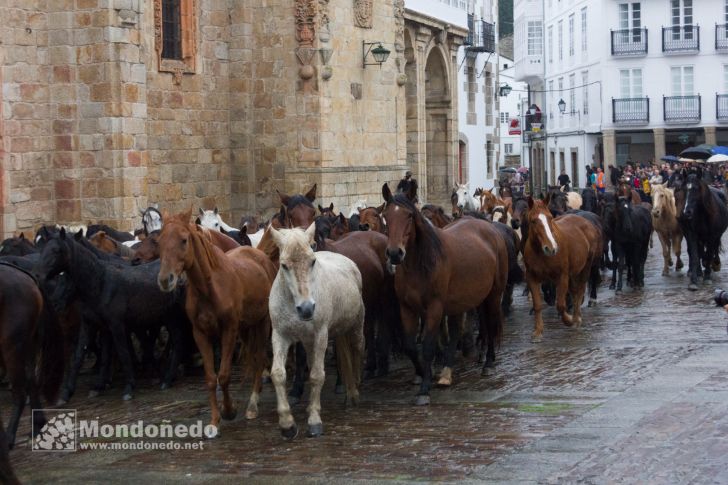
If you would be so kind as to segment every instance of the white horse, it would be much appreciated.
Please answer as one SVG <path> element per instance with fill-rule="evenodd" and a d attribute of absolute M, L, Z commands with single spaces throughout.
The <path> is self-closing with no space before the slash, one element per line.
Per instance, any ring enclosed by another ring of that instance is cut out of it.
<path fill-rule="evenodd" d="M 683 235 L 677 219 L 675 198 L 673 189 L 668 188 L 663 184 L 652 184 L 651 188 L 653 207 L 651 211 L 654 230 L 657 232 L 662 246 L 663 258 L 664 263 L 662 275 L 667 276 L 673 263 L 671 251 L 676 255 L 675 269 L 679 270 L 683 267 L 683 263 L 680 258 L 681 252 L 681 246 Z"/>
<path fill-rule="evenodd" d="M 456 196 L 457 198 L 456 206 L 462 211 L 480 212 L 481 204 L 479 199 L 473 197 L 469 192 L 469 184 L 458 184 L 453 193 L 453 200 Z"/>
<path fill-rule="evenodd" d="M 158 231 L 162 229 L 163 222 L 162 217 L 158 204 L 153 204 L 143 211 L 140 210 L 140 214 L 142 218 L 142 223 L 144 230 L 147 235 L 155 231 Z"/>
<path fill-rule="evenodd" d="M 222 229 L 227 232 L 239 230 L 225 223 L 220 217 L 217 206 L 212 211 L 199 208 L 199 212 L 200 226 L 219 231 Z"/>
<path fill-rule="evenodd" d="M 298 431 L 288 403 L 286 387 L 286 359 L 290 346 L 299 341 L 303 344 L 308 358 L 310 373 L 309 381 L 311 385 L 307 436 L 312 437 L 319 436 L 324 432 L 320 414 L 321 407 L 320 396 L 325 377 L 324 361 L 329 335 L 336 338 L 337 359 L 341 376 L 347 391 L 347 399 L 353 404 L 358 403 L 358 392 L 364 348 L 363 340 L 364 307 L 362 299 L 362 278 L 357 266 L 349 259 L 339 254 L 325 251 L 314 252 L 312 248 L 315 232 L 315 222 L 304 232 L 300 229 L 277 230 L 271 225 L 269 229 L 273 240 L 280 250 L 280 267 L 272 287 L 269 299 L 269 308 L 272 325 L 273 364 L 271 374 L 277 397 L 280 430 L 284 438 L 294 439 Z"/>
<path fill-rule="evenodd" d="M 583 204 L 583 200 L 581 195 L 578 192 L 572 191 L 566 193 L 567 197 L 567 204 L 570 209 L 580 210 Z M 561 187 L 561 192 L 564 192 L 564 187 Z"/>

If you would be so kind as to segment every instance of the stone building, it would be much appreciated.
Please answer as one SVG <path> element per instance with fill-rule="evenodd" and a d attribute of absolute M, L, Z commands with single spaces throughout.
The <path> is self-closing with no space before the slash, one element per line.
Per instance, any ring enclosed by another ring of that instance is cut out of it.
<path fill-rule="evenodd" d="M 430 201 L 447 201 L 455 170 L 457 98 L 449 95 L 456 71 L 453 67 L 455 52 L 466 32 L 452 32 L 425 19 L 405 20 L 404 0 L 50 0 L 5 0 L 0 8 L 1 35 L 0 64 L 0 232 L 4 236 L 33 229 L 46 221 L 67 224 L 102 222 L 129 230 L 139 225 L 138 211 L 153 202 L 170 211 L 217 205 L 233 225 L 242 214 L 267 214 L 278 206 L 275 190 L 300 193 L 316 182 L 320 198 L 343 209 L 361 198 L 378 204 L 382 182 L 398 180 L 407 168 L 412 168 Z M 380 44 L 391 53 L 385 63 L 377 63 L 372 52 Z"/>

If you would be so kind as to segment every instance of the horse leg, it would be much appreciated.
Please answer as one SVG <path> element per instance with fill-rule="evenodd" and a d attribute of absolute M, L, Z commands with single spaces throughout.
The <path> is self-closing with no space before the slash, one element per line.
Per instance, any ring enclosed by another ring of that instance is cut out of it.
<path fill-rule="evenodd" d="M 57 405 L 61 406 L 67 403 L 75 391 L 76 384 L 78 375 L 86 354 L 86 347 L 88 343 L 88 324 L 83 322 L 79 331 L 76 345 L 72 357 L 68 372 L 66 376 L 59 400 Z"/>
<path fill-rule="evenodd" d="M 88 397 L 96 397 L 109 386 L 111 371 L 112 343 L 108 330 L 101 329 L 98 333 L 100 344 L 100 348 L 97 349 L 97 363 L 99 363 L 96 383 L 89 392 Z"/>
<path fill-rule="evenodd" d="M 238 333 L 239 323 L 233 319 L 226 322 L 221 337 L 221 357 L 219 371 L 217 377 L 218 383 L 222 391 L 223 399 L 221 417 L 226 420 L 232 420 L 237 416 L 237 411 L 234 406 L 230 395 L 229 388 L 233 355 L 235 348 Z"/>
<path fill-rule="evenodd" d="M 11 394 L 13 406 L 7 429 L 9 444 L 9 448 L 13 448 L 15 443 L 17 430 L 20 419 L 26 403 L 27 396 L 28 378 L 32 371 L 29 365 L 27 369 L 24 363 L 26 357 L 25 352 L 26 346 L 18 346 L 17 352 L 7 352 L 8 349 L 3 349 L 6 353 L 5 358 L 7 374 L 12 387 Z M 44 421 L 44 417 L 41 413 L 39 418 Z"/>
<path fill-rule="evenodd" d="M 584 297 L 591 272 L 591 267 L 580 275 L 579 280 L 575 285 L 572 292 L 573 308 L 573 321 L 576 328 L 580 327 L 582 323 L 582 312 L 581 307 L 583 303 Z"/>
<path fill-rule="evenodd" d="M 683 238 L 682 233 L 678 231 L 674 231 L 676 232 L 672 236 L 672 249 L 676 257 L 675 270 L 678 271 L 682 269 L 684 265 L 681 259 L 682 240 Z"/>
<path fill-rule="evenodd" d="M 165 324 L 168 332 L 170 350 L 168 356 L 167 368 L 161 383 L 161 389 L 164 390 L 169 388 L 177 375 L 183 343 L 182 333 L 176 321 L 172 321 Z"/>
<path fill-rule="evenodd" d="M 669 276 L 669 269 L 672 264 L 671 254 L 670 249 L 670 239 L 662 231 L 658 231 L 658 235 L 661 245 L 662 249 L 663 261 L 663 267 L 662 276 Z"/>
<path fill-rule="evenodd" d="M 400 311 L 403 328 L 403 345 L 405 354 L 409 357 L 412 362 L 415 369 L 415 377 L 412 384 L 421 384 L 424 373 L 416 345 L 416 339 L 419 326 L 419 320 L 417 315 L 412 312 L 408 307 L 401 306 Z"/>
<path fill-rule="evenodd" d="M 215 373 L 215 362 L 213 346 L 206 335 L 193 324 L 193 336 L 199 351 L 202 357 L 205 374 L 205 383 L 207 388 L 209 401 L 211 410 L 211 419 L 210 424 L 217 427 L 220 421 L 220 415 L 216 393 L 217 387 L 217 377 Z"/>
<path fill-rule="evenodd" d="M 452 383 L 452 370 L 454 366 L 455 356 L 457 344 L 460 339 L 460 330 L 465 314 L 459 315 L 448 315 L 447 320 L 449 338 L 448 341 L 445 354 L 445 364 L 440 374 L 438 382 L 437 381 L 438 386 L 450 386 Z"/>
<path fill-rule="evenodd" d="M 480 327 L 480 333 L 487 338 L 487 348 L 485 361 L 480 375 L 490 375 L 495 367 L 495 360 L 496 358 L 495 349 L 502 327 L 503 313 L 502 315 L 499 299 L 503 297 L 496 291 L 492 289 L 491 293 L 479 307 Z"/>
<path fill-rule="evenodd" d="M 422 336 L 422 382 L 418 393 L 415 400 L 415 405 L 430 405 L 430 391 L 432 383 L 432 366 L 436 349 L 436 340 L 442 319 L 442 305 L 437 301 L 430 303 L 426 313 L 425 324 Z"/>
<path fill-rule="evenodd" d="M 303 395 L 306 369 L 307 365 L 307 355 L 303 345 L 300 343 L 296 343 L 294 352 L 295 356 L 295 373 L 292 387 L 288 394 L 289 399 L 294 405 L 299 403 Z"/>
<path fill-rule="evenodd" d="M 365 318 L 364 329 L 366 352 L 366 362 L 364 374 L 364 379 L 369 379 L 375 376 L 376 372 L 377 349 L 376 344 L 375 327 L 377 319 L 374 317 L 373 312 L 368 312 Z"/>
<path fill-rule="evenodd" d="M 621 292 L 623 287 L 622 285 L 623 279 L 623 274 L 625 266 L 625 251 L 620 248 L 617 260 L 617 265 L 618 277 L 616 289 L 617 292 Z"/>
<path fill-rule="evenodd" d="M 556 302 L 557 310 L 564 324 L 571 327 L 574 323 L 572 315 L 569 314 L 566 307 L 566 300 L 569 288 L 569 276 L 566 270 L 564 271 L 556 287 Z"/>
<path fill-rule="evenodd" d="M 616 289 L 617 275 L 619 268 L 619 257 L 615 248 L 617 246 L 613 244 L 612 247 L 612 263 L 611 267 L 612 271 L 612 277 L 609 289 Z M 620 289 L 621 292 L 621 286 Z"/>
<path fill-rule="evenodd" d="M 272 334 L 273 363 L 271 369 L 271 376 L 275 389 L 277 400 L 277 410 L 279 417 L 279 426 L 283 437 L 289 440 L 294 439 L 298 433 L 298 430 L 291 412 L 286 391 L 286 371 L 285 367 L 288 350 L 291 346 L 291 342 L 287 340 L 274 328 Z"/>
<path fill-rule="evenodd" d="M 126 381 L 123 392 L 122 399 L 126 401 L 132 399 L 132 393 L 135 386 L 134 371 L 131 357 L 127 343 L 127 334 L 123 322 L 119 321 L 114 321 L 109 323 L 115 349 L 122 366 Z"/>
<path fill-rule="evenodd" d="M 592 263 L 589 279 L 589 298 L 588 307 L 597 306 L 597 294 L 598 288 L 601 282 L 601 274 L 598 261 L 597 262 L 595 258 Z"/>
<path fill-rule="evenodd" d="M 383 315 L 380 316 L 376 323 L 377 327 L 376 342 L 377 365 L 376 376 L 381 377 L 387 375 L 389 371 L 389 355 L 391 350 L 392 332 L 389 319 L 385 319 Z"/>
<path fill-rule="evenodd" d="M 325 378 L 324 360 L 328 343 L 328 329 L 322 328 L 315 336 L 311 346 L 307 346 L 306 350 L 308 358 L 310 390 L 309 405 L 307 409 L 309 413 L 307 435 L 309 437 L 317 437 L 323 434 L 323 427 L 320 415 L 321 407 L 320 397 Z"/>
<path fill-rule="evenodd" d="M 531 293 L 535 318 L 534 330 L 532 334 L 532 340 L 536 342 L 540 341 L 542 339 L 543 329 L 543 321 L 542 317 L 543 301 L 539 281 L 532 277 L 527 273 L 526 277 L 528 288 Z"/>
<path fill-rule="evenodd" d="M 700 262 L 698 244 L 695 239 L 695 235 L 693 234 L 687 237 L 688 246 L 689 264 L 690 280 L 688 287 L 689 290 L 694 291 L 698 290 L 697 282 L 698 284 L 698 277 L 700 273 Z"/>

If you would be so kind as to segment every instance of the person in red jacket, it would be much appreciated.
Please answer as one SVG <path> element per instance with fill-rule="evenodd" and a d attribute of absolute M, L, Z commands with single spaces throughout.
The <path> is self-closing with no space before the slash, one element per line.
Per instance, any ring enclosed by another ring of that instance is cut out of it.
<path fill-rule="evenodd" d="M 605 178 L 604 173 L 601 167 L 597 168 L 596 186 L 599 193 L 604 193 L 605 191 Z"/>

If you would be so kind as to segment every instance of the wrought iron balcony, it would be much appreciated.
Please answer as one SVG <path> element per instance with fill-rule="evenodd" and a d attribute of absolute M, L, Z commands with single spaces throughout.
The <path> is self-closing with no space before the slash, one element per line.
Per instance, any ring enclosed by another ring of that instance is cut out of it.
<path fill-rule="evenodd" d="M 716 52 L 728 53 L 728 24 L 716 24 L 715 31 L 715 48 Z"/>
<path fill-rule="evenodd" d="M 695 52 L 700 50 L 700 33 L 699 26 L 695 25 L 686 25 L 682 26 L 662 27 L 662 52 Z"/>
<path fill-rule="evenodd" d="M 648 51 L 648 33 L 647 28 L 634 28 L 632 29 L 611 30 L 611 52 L 613 56 L 635 56 L 646 55 Z"/>
<path fill-rule="evenodd" d="M 468 35 L 465 41 L 466 51 L 476 53 L 486 52 L 491 53 L 495 52 L 495 25 L 481 20 L 475 20 L 474 14 L 468 14 Z"/>
<path fill-rule="evenodd" d="M 688 96 L 663 96 L 663 105 L 664 121 L 668 123 L 684 123 L 699 122 L 701 119 L 701 99 L 700 95 L 692 95 Z"/>
<path fill-rule="evenodd" d="M 716 94 L 716 120 L 723 122 L 728 122 L 728 94 Z"/>
<path fill-rule="evenodd" d="M 649 97 L 640 97 L 638 98 L 612 98 L 612 102 L 613 124 L 634 125 L 649 124 L 650 118 Z"/>

